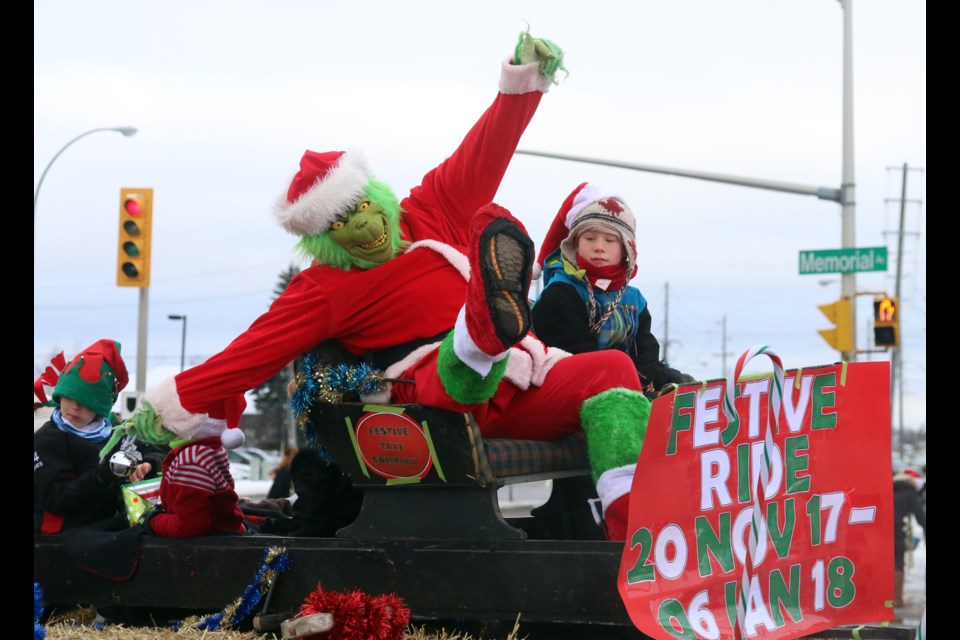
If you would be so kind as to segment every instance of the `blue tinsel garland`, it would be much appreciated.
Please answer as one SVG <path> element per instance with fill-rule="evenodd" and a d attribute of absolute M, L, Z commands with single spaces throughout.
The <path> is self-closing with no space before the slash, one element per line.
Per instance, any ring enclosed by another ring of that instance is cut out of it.
<path fill-rule="evenodd" d="M 308 428 L 310 412 L 316 400 L 338 405 L 348 398 L 368 396 L 385 390 L 387 382 L 382 371 L 363 363 L 357 365 L 337 364 L 330 364 L 310 354 L 306 354 L 302 359 L 295 375 L 295 390 L 291 397 L 291 404 L 299 430 L 303 433 L 309 446 L 324 450 L 323 446 Z"/>
<path fill-rule="evenodd" d="M 306 354 L 301 360 L 296 376 L 296 389 L 290 401 L 297 416 L 309 410 L 315 399 L 339 405 L 347 396 L 365 396 L 383 391 L 387 387 L 383 371 L 374 368 L 363 362 L 357 365 L 337 364 L 330 364 L 310 354 Z"/>
<path fill-rule="evenodd" d="M 257 573 L 254 582 L 248 586 L 236 601 L 226 606 L 222 611 L 198 620 L 196 616 L 171 624 L 170 629 L 177 632 L 184 628 L 214 631 L 235 628 L 250 617 L 278 576 L 290 568 L 291 564 L 288 553 L 284 547 L 270 547 L 265 551 L 263 563 Z M 45 626 L 38 624 L 44 608 L 42 591 L 39 584 L 35 582 L 34 640 L 42 640 L 46 637 Z M 103 625 L 96 625 L 102 630 Z"/>
<path fill-rule="evenodd" d="M 39 584 L 35 581 L 34 586 L 35 590 L 34 633 L 34 640 L 43 640 L 46 636 L 45 627 L 39 623 L 44 607 L 42 590 Z"/>
<path fill-rule="evenodd" d="M 257 573 L 254 582 L 248 586 L 236 601 L 226 606 L 222 611 L 198 620 L 194 617 L 188 618 L 175 624 L 171 628 L 176 631 L 185 628 L 195 628 L 199 630 L 214 631 L 235 628 L 250 617 L 278 576 L 290 568 L 291 562 L 285 547 L 270 547 L 265 552 L 263 563 Z"/>

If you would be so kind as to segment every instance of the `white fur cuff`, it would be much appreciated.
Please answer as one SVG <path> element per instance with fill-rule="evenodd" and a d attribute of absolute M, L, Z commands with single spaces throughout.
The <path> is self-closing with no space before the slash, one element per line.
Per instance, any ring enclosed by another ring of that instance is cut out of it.
<path fill-rule="evenodd" d="M 195 432 L 208 417 L 207 414 L 194 414 L 185 409 L 181 404 L 174 376 L 164 380 L 144 393 L 144 400 L 149 401 L 161 418 L 162 423 L 165 428 L 183 438 L 192 438 Z"/>
<path fill-rule="evenodd" d="M 458 358 L 471 369 L 484 377 L 488 375 L 494 363 L 500 361 L 508 355 L 506 351 L 494 356 L 489 355 L 480 349 L 471 338 L 466 323 L 464 306 L 459 311 L 454 330 L 453 349 Z"/>
<path fill-rule="evenodd" d="M 536 91 L 547 93 L 552 85 L 549 79 L 539 73 L 539 63 L 534 62 L 521 65 L 512 64 L 512 58 L 506 58 L 501 65 L 501 77 L 499 83 L 499 91 L 504 94 L 521 94 Z"/>
<path fill-rule="evenodd" d="M 609 506 L 618 499 L 627 494 L 631 491 L 636 464 L 632 464 L 611 469 L 601 474 L 596 486 L 597 492 L 602 505 L 604 514 Z"/>

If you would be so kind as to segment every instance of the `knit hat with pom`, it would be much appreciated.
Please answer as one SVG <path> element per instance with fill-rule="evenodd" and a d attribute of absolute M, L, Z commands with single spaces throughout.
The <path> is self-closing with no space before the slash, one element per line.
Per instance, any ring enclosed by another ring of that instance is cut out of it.
<path fill-rule="evenodd" d="M 577 242 L 580 234 L 589 229 L 595 229 L 620 236 L 624 249 L 624 255 L 627 265 L 627 279 L 633 278 L 637 270 L 637 256 L 635 232 L 635 218 L 631 210 L 620 197 L 612 194 L 595 185 L 584 182 L 571 192 L 561 206 L 546 236 L 533 271 L 534 279 L 541 274 L 545 259 L 559 247 L 564 257 L 572 263 L 576 265 Z"/>

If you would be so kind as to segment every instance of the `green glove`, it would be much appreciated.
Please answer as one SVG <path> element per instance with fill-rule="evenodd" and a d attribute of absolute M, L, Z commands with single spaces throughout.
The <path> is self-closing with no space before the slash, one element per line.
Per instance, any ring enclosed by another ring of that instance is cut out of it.
<path fill-rule="evenodd" d="M 567 71 L 563 64 L 563 52 L 560 47 L 548 40 L 533 37 L 528 30 L 520 34 L 515 50 L 513 60 L 514 64 L 526 64 L 539 61 L 539 72 L 554 84 L 559 84 L 555 77 L 557 71 L 561 70 L 568 75 Z"/>
<path fill-rule="evenodd" d="M 177 438 L 176 434 L 164 428 L 160 416 L 149 402 L 144 400 L 142 406 L 136 410 L 132 416 L 114 428 L 110 438 L 99 454 L 102 461 L 120 440 L 126 436 L 131 435 L 137 440 L 151 444 L 168 444 Z"/>

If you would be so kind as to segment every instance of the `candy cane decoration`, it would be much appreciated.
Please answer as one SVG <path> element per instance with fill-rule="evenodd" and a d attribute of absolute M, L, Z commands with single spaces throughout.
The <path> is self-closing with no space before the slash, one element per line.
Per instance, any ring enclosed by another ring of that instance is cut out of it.
<path fill-rule="evenodd" d="M 750 349 L 741 355 L 732 374 L 727 379 L 723 407 L 728 423 L 739 418 L 734 402 L 736 394 L 736 385 L 746 363 L 756 356 L 765 355 L 770 358 L 774 367 L 773 384 L 768 394 L 769 402 L 766 427 L 764 437 L 764 464 L 760 465 L 756 483 L 751 482 L 751 495 L 753 506 L 751 528 L 748 549 L 749 566 L 744 562 L 740 596 L 737 605 L 737 621 L 741 637 L 746 637 L 746 617 L 747 597 L 750 587 L 750 569 L 755 569 L 754 561 L 761 535 L 768 535 L 760 497 L 761 490 L 765 490 L 769 482 L 771 461 L 771 454 L 774 448 L 773 431 L 778 424 L 784 385 L 784 369 L 780 358 L 769 346 L 758 346 Z"/>

